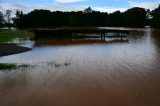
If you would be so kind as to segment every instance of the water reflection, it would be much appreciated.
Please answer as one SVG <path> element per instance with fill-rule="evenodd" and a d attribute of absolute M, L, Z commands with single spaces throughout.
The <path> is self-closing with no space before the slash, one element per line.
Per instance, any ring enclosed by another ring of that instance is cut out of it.
<path fill-rule="evenodd" d="M 37 106 L 51 105 L 66 106 L 96 106 L 103 105 L 116 106 L 120 105 L 135 106 L 159 106 L 160 104 L 159 100 L 160 96 L 160 79 L 159 77 L 160 73 L 159 68 L 160 70 L 159 62 L 160 64 L 160 40 L 159 31 L 150 29 L 143 29 L 143 33 L 133 33 L 128 36 L 129 42 L 125 43 L 118 42 L 116 43 L 98 43 L 100 42 L 92 43 L 87 43 L 83 44 L 79 43 L 68 45 L 64 44 L 56 45 L 51 42 L 52 44 L 35 43 L 32 47 L 32 51 L 27 52 L 10 56 L 2 57 L 0 59 L 0 63 L 20 63 L 36 65 L 36 67 L 22 67 L 9 72 L 0 72 L 0 105 L 10 105 Z"/>

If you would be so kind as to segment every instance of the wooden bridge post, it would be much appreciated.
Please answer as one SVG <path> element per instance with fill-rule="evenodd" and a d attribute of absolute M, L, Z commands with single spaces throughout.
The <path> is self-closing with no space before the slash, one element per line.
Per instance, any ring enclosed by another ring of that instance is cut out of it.
<path fill-rule="evenodd" d="M 101 34 L 101 40 L 103 40 L 103 36 L 101 32 L 100 36 Z"/>
<path fill-rule="evenodd" d="M 34 36 L 35 34 L 34 39 L 37 40 L 38 39 L 38 35 L 36 31 L 34 31 Z"/>
<path fill-rule="evenodd" d="M 105 40 L 105 33 L 103 34 L 104 36 L 104 42 Z"/>
<path fill-rule="evenodd" d="M 122 34 L 120 34 L 121 40 L 123 40 L 123 38 Z"/>

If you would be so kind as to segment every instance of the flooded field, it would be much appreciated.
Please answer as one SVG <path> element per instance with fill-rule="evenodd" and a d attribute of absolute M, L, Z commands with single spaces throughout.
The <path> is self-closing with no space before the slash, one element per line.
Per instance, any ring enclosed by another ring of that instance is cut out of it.
<path fill-rule="evenodd" d="M 26 64 L 27 66 L 14 69 L 10 70 L 0 70 L 0 106 L 160 106 L 160 30 L 142 29 L 140 30 L 134 30 L 132 33 L 128 35 L 128 42 L 103 42 L 95 40 L 87 41 L 79 41 L 75 43 L 71 43 L 67 42 L 58 44 L 53 41 L 47 43 L 43 42 L 31 41 L 19 42 L 19 44 L 23 46 L 32 48 L 32 50 L 24 53 L 1 57 L 0 58 L 0 63 L 5 63 Z M 13 41 L 16 42 L 17 40 Z"/>

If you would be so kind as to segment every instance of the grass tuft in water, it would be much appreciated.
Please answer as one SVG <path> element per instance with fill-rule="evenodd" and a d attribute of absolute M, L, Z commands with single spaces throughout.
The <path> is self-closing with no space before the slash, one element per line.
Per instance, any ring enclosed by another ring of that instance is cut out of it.
<path fill-rule="evenodd" d="M 17 65 L 15 64 L 4 64 L 0 63 L 0 70 L 9 70 L 17 68 Z"/>
<path fill-rule="evenodd" d="M 70 62 L 66 62 L 65 61 L 64 66 L 69 66 L 71 63 Z"/>
<path fill-rule="evenodd" d="M 63 63 L 51 62 L 47 62 L 47 65 L 50 65 L 57 68 L 59 67 L 68 66 L 72 63 L 68 62 Z"/>
<path fill-rule="evenodd" d="M 31 65 L 23 64 L 18 66 L 18 67 L 22 67 L 25 68 L 30 66 Z"/>
<path fill-rule="evenodd" d="M 0 70 L 11 70 L 19 68 L 26 68 L 31 67 L 35 67 L 35 65 L 22 64 L 20 65 L 14 64 L 0 63 Z"/>
<path fill-rule="evenodd" d="M 61 67 L 63 65 L 56 63 L 55 62 L 55 67 Z"/>

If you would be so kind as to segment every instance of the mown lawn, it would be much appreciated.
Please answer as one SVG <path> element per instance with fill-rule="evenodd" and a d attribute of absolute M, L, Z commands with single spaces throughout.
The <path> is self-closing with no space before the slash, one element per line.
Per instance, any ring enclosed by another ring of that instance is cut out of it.
<path fill-rule="evenodd" d="M 30 32 L 26 31 L 15 30 L 1 29 L 0 30 L 0 43 L 4 43 L 10 41 L 15 38 L 25 38 L 23 39 L 30 37 L 28 38 L 33 38 L 34 34 Z"/>

